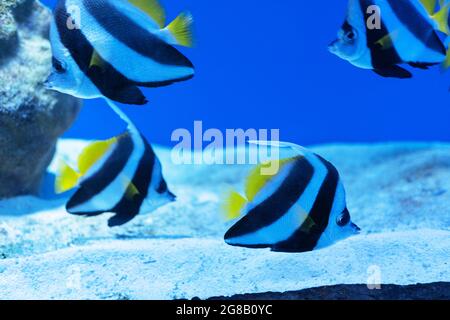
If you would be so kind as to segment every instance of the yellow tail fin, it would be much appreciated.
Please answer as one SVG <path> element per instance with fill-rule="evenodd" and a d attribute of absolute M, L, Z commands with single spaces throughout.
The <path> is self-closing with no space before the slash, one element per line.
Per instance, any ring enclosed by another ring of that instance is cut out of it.
<path fill-rule="evenodd" d="M 232 191 L 226 200 L 223 205 L 223 210 L 225 217 L 227 221 L 236 219 L 240 217 L 242 210 L 246 204 L 248 202 L 247 201 L 242 195 L 235 191 Z"/>
<path fill-rule="evenodd" d="M 193 26 L 194 20 L 192 15 L 188 12 L 182 12 L 176 19 L 170 23 L 167 27 L 171 34 L 174 38 L 177 44 L 183 46 L 188 47 L 192 47 L 194 44 L 193 30 Z"/>
<path fill-rule="evenodd" d="M 129 2 L 137 7 L 146 13 L 162 28 L 165 26 L 166 16 L 164 8 L 161 5 L 158 0 L 128 0 Z"/>
<path fill-rule="evenodd" d="M 437 23 L 439 31 L 440 31 L 448 35 L 450 35 L 450 31 L 449 24 L 448 20 L 449 16 L 450 3 L 448 4 L 443 6 L 438 12 L 433 15 L 432 16 L 433 20 Z"/>
<path fill-rule="evenodd" d="M 77 172 L 66 163 L 62 160 L 59 167 L 58 173 L 55 180 L 55 192 L 58 194 L 68 191 L 76 187 L 78 183 L 80 176 L 81 175 Z"/>

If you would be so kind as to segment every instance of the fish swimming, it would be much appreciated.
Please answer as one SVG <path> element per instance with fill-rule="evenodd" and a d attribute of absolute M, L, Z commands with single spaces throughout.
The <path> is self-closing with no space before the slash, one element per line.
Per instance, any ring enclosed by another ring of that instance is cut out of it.
<path fill-rule="evenodd" d="M 111 100 L 125 104 L 140 105 L 146 104 L 147 100 L 139 87 L 159 87 L 190 79 L 194 76 L 194 67 L 190 60 L 174 47 L 174 45 L 191 46 L 193 42 L 192 30 L 193 16 L 186 12 L 178 16 L 172 23 L 165 27 L 165 12 L 156 0 L 59 0 L 54 10 L 50 31 L 50 39 L 52 47 L 52 71 L 45 84 L 47 88 L 85 99 L 105 97 Z"/>
<path fill-rule="evenodd" d="M 60 193 L 77 188 L 66 205 L 67 211 L 72 214 L 90 217 L 109 212 L 116 214 L 108 220 L 108 225 L 112 227 L 122 225 L 130 221 L 139 214 L 149 213 L 164 205 L 174 201 L 176 197 L 169 189 L 163 176 L 161 164 L 151 146 L 141 134 L 133 128 L 129 127 L 126 132 L 121 135 L 105 141 L 98 141 L 91 144 L 84 149 L 79 156 L 76 170 L 63 161 L 55 181 L 55 192 Z"/>
<path fill-rule="evenodd" d="M 264 145 L 270 144 L 277 147 L 292 148 L 298 155 L 277 161 L 280 169 L 272 176 L 262 175 L 261 166 L 257 166 L 250 175 L 247 180 L 245 188 L 245 197 L 234 191 L 230 195 L 224 205 L 224 209 L 228 218 L 232 219 L 241 217 L 225 234 L 225 242 L 230 245 L 252 248 L 269 248 L 273 251 L 284 252 L 304 252 L 322 248 L 355 234 L 361 230 L 351 220 L 347 207 L 344 187 L 338 172 L 332 164 L 321 157 L 302 147 L 293 144 L 283 143 L 255 142 Z"/>
<path fill-rule="evenodd" d="M 433 65 L 442 64 L 447 69 L 450 65 L 450 51 L 447 51 L 449 30 L 449 0 L 418 0 L 349 0 L 347 18 L 338 34 L 338 39 L 329 44 L 329 51 L 359 68 L 372 70 L 383 77 L 404 78 L 412 78 L 412 73 L 399 65 L 406 64 L 416 68 L 426 69 Z M 373 23 L 372 18 L 378 18 L 379 24 Z"/>

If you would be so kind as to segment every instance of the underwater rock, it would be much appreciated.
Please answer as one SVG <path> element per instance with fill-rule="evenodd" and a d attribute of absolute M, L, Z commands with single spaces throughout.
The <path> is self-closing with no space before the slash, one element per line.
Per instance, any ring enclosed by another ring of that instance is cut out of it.
<path fill-rule="evenodd" d="M 48 39 L 50 12 L 35 0 L 1 0 L 0 5 L 0 136 L 0 198 L 10 197 L 25 194 L 33 194 L 37 192 L 44 173 L 53 156 L 57 139 L 74 121 L 81 107 L 80 101 L 68 96 L 48 91 L 41 85 L 50 72 L 51 60 L 51 49 Z"/>

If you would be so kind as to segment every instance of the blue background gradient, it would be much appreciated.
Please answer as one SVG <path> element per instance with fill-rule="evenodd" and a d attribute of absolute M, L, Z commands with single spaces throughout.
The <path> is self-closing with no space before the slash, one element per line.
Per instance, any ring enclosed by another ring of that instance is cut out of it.
<path fill-rule="evenodd" d="M 181 10 L 190 9 L 196 20 L 196 47 L 192 49 L 180 49 L 196 64 L 196 76 L 193 80 L 164 88 L 144 90 L 151 103 L 142 107 L 123 106 L 124 110 L 152 143 L 171 145 L 171 132 L 178 128 L 192 129 L 194 120 L 203 120 L 205 128 L 217 128 L 224 131 L 228 128 L 281 129 L 281 139 L 305 145 L 334 142 L 370 142 L 404 140 L 413 141 L 450 141 L 449 75 L 442 75 L 438 67 L 428 71 L 414 71 L 415 77 L 410 80 L 383 79 L 370 71 L 358 69 L 327 52 L 327 46 L 334 38 L 345 17 L 347 1 L 309 1 L 287 0 L 282 1 L 232 0 L 225 1 L 187 0 L 161 0 L 171 21 Z M 80 117 L 65 137 L 75 138 L 106 138 L 119 133 L 122 129 L 121 122 L 102 100 L 87 101 Z M 43 0 L 44 3 L 52 7 L 56 0 Z"/>

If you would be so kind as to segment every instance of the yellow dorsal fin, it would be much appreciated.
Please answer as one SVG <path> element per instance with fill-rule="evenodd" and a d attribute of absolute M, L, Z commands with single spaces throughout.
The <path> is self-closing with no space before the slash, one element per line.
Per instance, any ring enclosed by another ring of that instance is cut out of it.
<path fill-rule="evenodd" d="M 442 6 L 440 10 L 436 13 L 432 15 L 433 20 L 437 23 L 439 31 L 440 31 L 448 35 L 450 35 L 449 22 L 449 15 L 450 3 L 447 4 Z"/>
<path fill-rule="evenodd" d="M 98 53 L 94 50 L 92 54 L 91 60 L 89 65 L 89 69 L 90 68 L 94 66 L 100 67 L 102 70 L 104 67 L 105 62 L 104 61 Z"/>
<path fill-rule="evenodd" d="M 143 11 L 151 17 L 160 27 L 160 28 L 164 28 L 166 20 L 166 16 L 164 8 L 161 5 L 158 0 L 128 0 L 129 2 Z"/>
<path fill-rule="evenodd" d="M 249 202 L 253 201 L 256 196 L 261 190 L 275 175 L 266 175 L 262 174 L 262 167 L 275 167 L 279 168 L 278 172 L 282 167 L 288 163 L 298 158 L 294 157 L 290 158 L 278 160 L 274 160 L 260 164 L 253 169 L 247 179 L 245 190 L 246 196 Z M 273 163 L 277 161 L 279 163 Z"/>
<path fill-rule="evenodd" d="M 117 142 L 117 138 L 115 137 L 105 141 L 97 141 L 92 143 L 83 149 L 81 153 L 78 158 L 78 169 L 81 176 L 84 176 L 94 164 L 102 158 L 111 147 L 115 143 Z"/>
<path fill-rule="evenodd" d="M 429 15 L 433 15 L 435 13 L 436 5 L 437 1 L 435 0 L 420 0 L 420 1 L 425 8 Z"/>
<path fill-rule="evenodd" d="M 242 210 L 245 206 L 247 203 L 247 201 L 242 195 L 235 191 L 231 191 L 230 193 L 224 202 L 222 207 L 225 217 L 227 221 L 237 219 L 241 214 Z"/>
<path fill-rule="evenodd" d="M 194 45 L 193 28 L 194 19 L 190 12 L 183 12 L 173 21 L 167 26 L 167 28 L 172 36 L 176 40 L 176 44 L 187 47 L 191 47 Z"/>
<path fill-rule="evenodd" d="M 58 194 L 65 192 L 72 189 L 76 187 L 80 178 L 80 174 L 67 164 L 65 161 L 61 160 L 59 166 L 55 181 L 55 192 Z"/>

